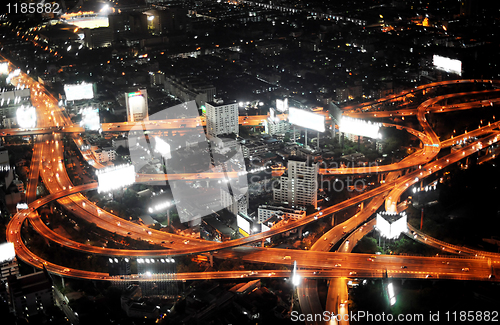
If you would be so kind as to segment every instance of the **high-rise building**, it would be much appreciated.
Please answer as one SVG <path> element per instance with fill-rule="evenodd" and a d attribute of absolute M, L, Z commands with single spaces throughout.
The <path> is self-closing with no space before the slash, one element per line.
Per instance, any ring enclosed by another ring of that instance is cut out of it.
<path fill-rule="evenodd" d="M 219 135 L 226 134 L 238 134 L 239 130 L 238 117 L 239 117 L 238 110 L 238 103 L 224 104 L 221 100 L 213 102 L 206 102 L 206 109 L 207 133 L 209 137 L 215 137 Z"/>
<path fill-rule="evenodd" d="M 319 164 L 306 160 L 301 160 L 298 158 L 293 158 L 296 160 L 289 160 L 288 165 L 287 176 L 282 176 L 280 179 L 280 188 L 273 190 L 274 201 L 293 207 L 306 207 L 310 205 L 317 207 L 317 194 L 318 182 L 317 177 L 319 170 Z"/>
<path fill-rule="evenodd" d="M 226 207 L 230 211 L 235 215 L 242 214 L 247 215 L 249 204 L 249 197 L 248 192 L 246 187 L 241 191 L 231 188 L 233 192 L 229 193 L 225 188 L 221 188 L 221 198 L 222 206 Z"/>
<path fill-rule="evenodd" d="M 127 122 L 136 122 L 140 121 L 147 120 L 148 116 L 148 98 L 146 89 L 139 89 L 141 90 L 125 93 L 125 97 L 127 114 Z"/>

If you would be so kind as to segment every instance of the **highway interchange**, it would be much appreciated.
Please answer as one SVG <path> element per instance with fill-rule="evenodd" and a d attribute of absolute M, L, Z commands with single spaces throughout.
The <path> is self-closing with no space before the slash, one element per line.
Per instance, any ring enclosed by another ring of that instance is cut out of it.
<path fill-rule="evenodd" d="M 375 118 L 415 115 L 423 131 L 388 123 L 383 126 L 404 129 L 422 142 L 422 148 L 399 162 L 383 166 L 352 168 L 321 169 L 322 175 L 388 173 L 384 183 L 347 200 L 266 232 L 235 240 L 219 243 L 190 238 L 149 229 L 121 218 L 98 207 L 84 196 L 83 192 L 97 188 L 97 182 L 74 187 L 68 176 L 62 159 L 64 148 L 62 140 L 64 133 L 71 133 L 75 143 L 82 144 L 79 134 L 84 131 L 71 122 L 53 96 L 47 93 L 41 85 L 22 73 L 15 81 L 32 88 L 32 103 L 37 109 L 38 121 L 37 130 L 3 129 L 3 136 L 33 134 L 35 141 L 26 194 L 30 209 L 22 210 L 13 217 L 7 228 L 7 239 L 15 244 L 16 255 L 25 262 L 38 268 L 45 267 L 49 272 L 65 276 L 85 279 L 104 280 L 114 279 L 103 273 L 73 269 L 63 265 L 56 265 L 37 256 L 27 248 L 21 236 L 21 228 L 28 219 L 35 230 L 49 240 L 71 249 L 91 254 L 110 256 L 138 257 L 171 256 L 199 253 L 216 252 L 220 258 L 240 258 L 245 261 L 291 265 L 296 260 L 302 278 L 308 278 L 299 287 L 300 307 L 313 313 L 318 307 L 316 284 L 310 279 L 334 277 L 328 295 L 327 307 L 343 311 L 348 309 L 342 302 L 347 299 L 346 281 L 347 277 L 374 278 L 418 278 L 498 281 L 498 271 L 500 255 L 457 247 L 431 238 L 411 228 L 410 237 L 455 254 L 460 254 L 462 258 L 441 257 L 391 256 L 378 255 L 375 260 L 368 255 L 350 253 L 356 242 L 373 228 L 373 223 L 366 220 L 385 203 L 386 211 L 395 212 L 401 209 L 397 204 L 400 196 L 415 184 L 438 171 L 496 143 L 500 140 L 497 121 L 447 140 L 440 140 L 427 121 L 426 116 L 429 112 L 443 113 L 486 106 L 483 100 L 454 105 L 439 105 L 441 101 L 450 98 L 458 98 L 479 93 L 458 93 L 430 98 L 419 105 L 417 109 L 403 109 L 388 111 L 372 111 L 374 106 L 385 102 L 398 101 L 403 97 L 437 87 L 471 83 L 499 84 L 489 80 L 454 80 L 425 85 L 372 102 L 345 108 L 345 116 Z M 76 242 L 52 231 L 42 222 L 37 212 L 39 207 L 56 200 L 69 212 L 110 232 L 147 240 L 165 248 L 160 250 L 107 249 Z M 272 236 L 303 226 L 354 205 L 363 204 L 362 210 L 345 222 L 335 226 L 316 242 L 310 250 L 288 250 L 248 246 Z M 244 271 L 188 273 L 177 274 L 177 280 L 259 277 L 290 277 L 290 271 Z M 171 129 L 187 131 L 190 127 L 203 125 L 204 121 L 194 118 L 193 121 L 161 121 L 149 122 L 148 129 Z M 151 175 L 138 175 L 136 182 L 185 178 L 190 179 L 208 178 L 215 179 L 224 177 L 216 173 L 201 174 Z M 469 137 L 478 137 L 473 143 L 436 159 L 441 149 Z M 102 124 L 103 132 L 125 132 L 134 126 L 127 123 Z M 51 195 L 36 200 L 36 189 L 40 176 Z M 241 125 L 258 125 L 266 116 L 240 118 Z M 340 240 L 344 240 L 337 252 L 328 252 Z M 135 276 L 135 281 L 152 281 L 155 279 Z M 481 92 L 498 96 L 498 89 Z M 351 234 L 347 242 L 344 233 Z M 464 267 L 471 271 L 463 272 Z"/>

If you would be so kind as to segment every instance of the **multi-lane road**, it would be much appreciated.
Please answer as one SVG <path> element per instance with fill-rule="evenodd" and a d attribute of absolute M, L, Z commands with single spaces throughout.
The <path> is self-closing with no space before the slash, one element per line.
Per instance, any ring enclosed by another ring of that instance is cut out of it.
<path fill-rule="evenodd" d="M 184 253 L 190 253 L 198 251 L 206 251 L 247 244 L 255 241 L 259 241 L 274 234 L 289 230 L 290 229 L 280 229 L 278 230 L 273 230 L 266 234 L 258 236 L 253 236 L 241 240 L 237 240 L 228 244 L 210 244 L 204 243 L 203 248 L 193 250 L 192 247 L 181 249 L 175 249 L 169 252 L 173 254 Z M 317 213 L 310 216 L 293 225 L 293 228 L 299 226 L 304 225 L 314 219 L 320 218 L 322 214 L 326 215 L 362 201 L 378 193 L 393 187 L 395 182 L 390 182 L 383 185 L 376 189 L 365 193 L 369 193 L 365 197 L 361 196 L 357 197 L 353 200 L 349 200 L 342 204 L 325 209 L 321 214 Z M 55 191 L 62 190 L 66 187 L 70 188 L 71 184 L 67 186 L 60 184 L 55 186 Z M 117 230 L 115 216 L 111 216 L 111 221 L 113 229 Z M 101 212 L 97 212 L 98 216 L 106 213 L 101 210 Z M 425 122 L 425 117 L 421 117 L 421 122 Z M 425 130 L 432 135 L 432 130 Z M 63 123 L 63 118 L 60 118 L 61 123 Z M 48 178 L 48 183 L 53 182 Z M 100 211 L 98 207 L 94 210 Z M 93 204 L 88 204 L 90 208 Z M 51 149 L 54 153 L 54 148 Z M 49 143 L 53 143 L 51 140 Z M 136 227 L 135 223 L 134 226 L 129 226 Z M 160 238 L 164 240 L 164 237 Z M 435 138 L 434 134 L 433 138 Z"/>

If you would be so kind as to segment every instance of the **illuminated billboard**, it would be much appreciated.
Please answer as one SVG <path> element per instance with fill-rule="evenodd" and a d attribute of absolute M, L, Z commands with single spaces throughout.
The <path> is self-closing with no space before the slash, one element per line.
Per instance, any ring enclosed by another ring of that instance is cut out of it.
<path fill-rule="evenodd" d="M 237 215 L 237 225 L 241 234 L 246 237 L 250 235 L 251 231 L 250 224 L 250 222 L 240 215 Z"/>
<path fill-rule="evenodd" d="M 113 191 L 132 184 L 135 182 L 135 170 L 133 165 L 119 165 L 121 166 L 116 166 L 99 170 L 96 173 L 98 177 L 98 193 Z"/>
<path fill-rule="evenodd" d="M 407 224 L 407 216 L 405 212 L 399 213 L 401 214 L 384 212 L 382 213 L 378 213 L 376 219 L 376 227 L 380 232 L 383 237 L 390 239 L 394 239 L 399 237 L 401 233 L 408 231 Z"/>
<path fill-rule="evenodd" d="M 0 245 L 0 263 L 4 263 L 5 262 L 10 261 L 15 258 L 15 253 L 14 244 L 9 242 L 1 244 Z"/>
<path fill-rule="evenodd" d="M 65 94 L 68 101 L 86 99 L 90 99 L 94 98 L 93 85 L 92 83 L 83 83 L 79 84 L 65 84 L 64 87 Z"/>
<path fill-rule="evenodd" d="M 320 132 L 325 132 L 325 116 L 321 115 L 308 111 L 296 108 L 290 107 L 289 110 L 289 114 L 288 118 L 290 124 L 293 124 L 302 127 Z"/>
<path fill-rule="evenodd" d="M 16 117 L 17 123 L 20 128 L 27 129 L 35 128 L 37 119 L 36 116 L 36 111 L 35 107 L 31 106 L 25 106 L 23 105 L 19 107 L 18 108 L 16 112 Z"/>
<path fill-rule="evenodd" d="M 13 78 L 19 76 L 21 71 L 20 69 L 15 69 L 15 70 L 9 73 L 6 79 L 6 82 L 9 83 L 10 83 Z"/>
<path fill-rule="evenodd" d="M 29 207 L 27 203 L 23 203 L 19 202 L 21 203 L 17 203 L 16 207 L 17 211 L 22 210 L 28 209 Z"/>
<path fill-rule="evenodd" d="M 9 65 L 9 63 L 7 62 L 0 62 L 0 74 L 4 75 L 7 74 L 8 74 L 9 70 L 8 71 Z"/>
<path fill-rule="evenodd" d="M 134 92 L 125 93 L 126 106 L 127 112 L 127 122 L 135 122 L 139 121 L 146 120 L 148 116 L 148 112 L 147 93 L 146 89 L 142 89 Z"/>
<path fill-rule="evenodd" d="M 171 158 L 170 145 L 159 137 L 154 137 L 155 141 L 155 151 L 156 151 L 162 155 L 165 159 L 169 159 Z"/>
<path fill-rule="evenodd" d="M 445 71 L 449 73 L 453 73 L 457 74 L 461 77 L 462 71 L 462 63 L 460 60 L 452 59 L 438 55 L 433 55 L 433 65 L 439 70 Z"/>
<path fill-rule="evenodd" d="M 99 110 L 96 108 L 88 107 L 81 110 L 82 118 L 81 123 L 80 121 L 80 126 L 84 127 L 87 130 L 98 130 L 100 129 L 100 125 Z"/>
<path fill-rule="evenodd" d="M 342 116 L 339 127 L 339 131 L 344 133 L 367 137 L 376 139 L 381 137 L 379 130 L 382 124 L 380 123 L 373 123 L 369 121 L 366 121 L 358 119 Z"/>
<path fill-rule="evenodd" d="M 284 112 L 288 110 L 289 106 L 288 102 L 288 98 L 286 98 L 283 100 L 277 99 L 276 102 L 276 108 L 278 111 L 279 112 Z"/>

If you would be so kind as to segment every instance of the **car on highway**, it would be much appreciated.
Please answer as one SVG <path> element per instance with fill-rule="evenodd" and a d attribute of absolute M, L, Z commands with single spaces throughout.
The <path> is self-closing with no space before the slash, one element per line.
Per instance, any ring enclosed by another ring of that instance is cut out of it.
<path fill-rule="evenodd" d="M 66 273 L 70 271 L 68 268 L 66 268 L 62 270 L 64 271 L 62 272 Z"/>
<path fill-rule="evenodd" d="M 467 272 L 469 271 L 469 268 L 462 268 L 462 271 Z"/>
<path fill-rule="evenodd" d="M 357 275 L 357 272 L 356 271 L 352 271 L 348 274 L 351 275 Z"/>
<path fill-rule="evenodd" d="M 283 260 L 291 260 L 291 256 L 285 256 L 284 255 Z"/>
<path fill-rule="evenodd" d="M 408 267 L 404 265 L 400 267 L 403 269 L 406 269 Z"/>

